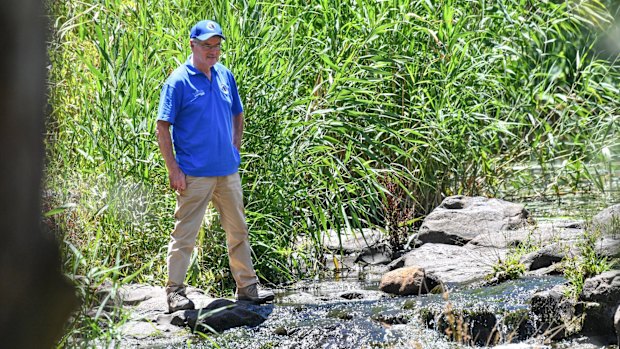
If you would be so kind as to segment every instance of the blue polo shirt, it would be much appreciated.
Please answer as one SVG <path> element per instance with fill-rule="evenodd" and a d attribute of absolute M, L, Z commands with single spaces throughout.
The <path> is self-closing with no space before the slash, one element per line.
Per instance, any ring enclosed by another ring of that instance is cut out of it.
<path fill-rule="evenodd" d="M 233 132 L 232 117 L 244 111 L 243 110 L 233 73 L 219 62 L 211 68 L 211 81 L 207 78 L 205 74 L 191 65 L 191 57 L 174 71 L 166 81 L 162 88 L 157 119 L 169 122 L 172 126 L 172 137 L 176 159 L 181 169 L 185 174 L 193 176 L 225 176 L 237 172 L 240 162 L 240 156 L 232 141 Z"/>

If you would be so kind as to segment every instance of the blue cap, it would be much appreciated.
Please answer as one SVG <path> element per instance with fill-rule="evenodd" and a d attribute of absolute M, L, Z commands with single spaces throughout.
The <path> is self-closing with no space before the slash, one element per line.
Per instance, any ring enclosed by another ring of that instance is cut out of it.
<path fill-rule="evenodd" d="M 220 25 L 214 21 L 208 20 L 204 20 L 195 24 L 192 28 L 190 32 L 190 38 L 195 38 L 201 41 L 206 40 L 214 36 L 219 36 L 223 39 L 225 39 L 222 33 L 222 30 Z"/>

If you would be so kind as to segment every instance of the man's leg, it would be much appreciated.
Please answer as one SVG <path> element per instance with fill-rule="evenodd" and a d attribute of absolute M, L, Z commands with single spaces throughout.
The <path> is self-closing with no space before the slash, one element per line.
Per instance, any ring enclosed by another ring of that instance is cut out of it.
<path fill-rule="evenodd" d="M 213 202 L 220 215 L 220 220 L 223 228 L 226 232 L 228 252 L 231 271 L 237 286 L 237 299 L 244 300 L 248 300 L 260 303 L 267 301 L 273 300 L 274 294 L 270 291 L 263 291 L 258 289 L 258 280 L 252 263 L 247 224 L 245 219 L 243 199 L 241 184 L 239 175 L 236 173 L 228 176 L 218 177 L 218 184 L 213 194 Z"/>
<path fill-rule="evenodd" d="M 171 235 L 171 241 L 168 247 L 167 263 L 168 267 L 168 279 L 166 287 L 166 291 L 169 296 L 169 301 L 170 311 L 181 309 L 189 306 L 183 299 L 185 296 L 185 287 L 184 282 L 190 260 L 195 244 L 198 232 L 203 221 L 206 208 L 212 196 L 216 181 L 215 177 L 195 177 L 187 176 L 187 188 L 182 192 L 177 194 L 177 205 L 175 211 L 175 227 Z M 181 305 L 175 306 L 176 302 Z M 175 299 L 171 299 L 174 295 Z"/>
<path fill-rule="evenodd" d="M 218 177 L 218 183 L 213 194 L 213 201 L 214 205 L 219 212 L 221 224 L 226 233 L 230 269 L 238 287 L 245 287 L 258 282 L 251 258 L 251 249 L 249 243 L 247 225 L 245 219 L 243 199 L 240 179 L 238 173 L 233 174 L 233 175 Z"/>

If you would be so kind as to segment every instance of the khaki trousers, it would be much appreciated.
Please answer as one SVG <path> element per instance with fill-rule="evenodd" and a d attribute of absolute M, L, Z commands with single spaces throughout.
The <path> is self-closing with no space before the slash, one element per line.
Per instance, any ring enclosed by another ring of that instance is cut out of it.
<path fill-rule="evenodd" d="M 177 192 L 177 203 L 175 211 L 175 226 L 171 236 L 167 257 L 168 273 L 167 292 L 184 287 L 184 282 L 190 260 L 191 254 L 195 246 L 197 235 L 202 224 L 208 203 L 212 201 L 220 216 L 221 224 L 226 233 L 227 244 L 230 268 L 237 287 L 245 287 L 258 282 L 251 258 L 251 250 L 248 239 L 248 230 L 245 218 L 241 185 L 239 173 L 218 177 L 186 177 L 187 187 L 183 192 Z"/>

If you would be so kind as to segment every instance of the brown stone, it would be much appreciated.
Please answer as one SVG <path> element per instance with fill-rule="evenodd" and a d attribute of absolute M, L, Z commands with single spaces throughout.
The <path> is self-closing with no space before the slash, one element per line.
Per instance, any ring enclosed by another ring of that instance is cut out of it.
<path fill-rule="evenodd" d="M 416 295 L 429 293 L 434 288 L 440 284 L 439 280 L 431 274 L 427 274 L 423 268 L 412 266 L 397 269 L 384 274 L 381 280 L 379 287 L 381 291 L 392 294 L 401 295 Z"/>

